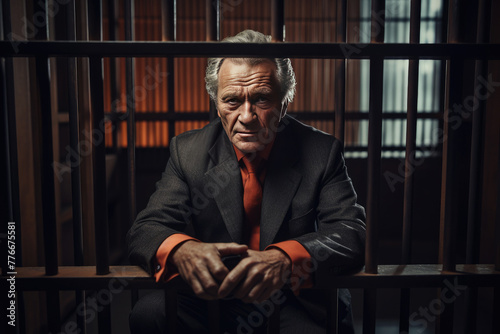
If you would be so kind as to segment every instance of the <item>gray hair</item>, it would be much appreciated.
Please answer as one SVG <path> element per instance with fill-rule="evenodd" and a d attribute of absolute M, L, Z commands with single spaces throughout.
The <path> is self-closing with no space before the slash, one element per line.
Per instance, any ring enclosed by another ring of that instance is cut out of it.
<path fill-rule="evenodd" d="M 286 101 L 287 103 L 292 102 L 295 92 L 296 81 L 294 72 L 289 58 L 270 58 L 276 65 L 277 69 L 277 77 L 281 87 L 281 99 L 282 103 Z M 220 68 L 225 58 L 209 58 L 206 70 L 205 83 L 206 81 L 206 89 L 211 99 L 215 102 L 217 102 L 218 81 L 218 76 Z M 271 42 L 271 36 L 267 36 L 259 32 L 251 30 L 244 30 L 236 35 L 226 38 L 221 42 L 236 43 L 267 43 Z M 258 64 L 269 58 L 234 58 L 244 61 L 246 63 L 253 65 Z"/>

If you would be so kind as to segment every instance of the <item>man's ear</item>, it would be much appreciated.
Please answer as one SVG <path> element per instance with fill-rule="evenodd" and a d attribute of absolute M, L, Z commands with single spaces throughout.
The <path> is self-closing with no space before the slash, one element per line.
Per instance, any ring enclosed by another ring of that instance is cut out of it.
<path fill-rule="evenodd" d="M 286 101 L 282 103 L 282 105 L 280 113 L 280 121 L 286 114 L 288 105 L 288 101 Z"/>

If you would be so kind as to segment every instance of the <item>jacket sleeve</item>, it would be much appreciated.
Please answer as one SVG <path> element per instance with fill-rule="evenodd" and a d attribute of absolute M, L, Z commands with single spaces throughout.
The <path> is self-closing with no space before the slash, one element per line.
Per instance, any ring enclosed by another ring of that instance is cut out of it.
<path fill-rule="evenodd" d="M 361 268 L 364 262 L 365 242 L 365 209 L 357 203 L 357 196 L 347 172 L 342 153 L 342 144 L 335 139 L 329 153 L 327 162 L 323 172 L 319 179 L 319 195 L 316 207 L 316 231 L 296 238 L 308 251 L 311 256 L 311 263 L 304 264 L 304 270 L 313 271 L 316 278 L 325 273 L 340 273 Z"/>
<path fill-rule="evenodd" d="M 129 258 L 132 264 L 141 265 L 149 274 L 154 274 L 155 270 L 154 265 L 156 252 L 159 247 L 166 238 L 175 233 L 187 233 L 190 221 L 190 211 L 191 206 L 188 186 L 179 163 L 177 144 L 176 138 L 173 138 L 170 147 L 170 157 L 165 170 L 160 181 L 156 185 L 156 190 L 150 198 L 147 207 L 139 213 L 135 221 L 127 235 L 127 239 Z"/>

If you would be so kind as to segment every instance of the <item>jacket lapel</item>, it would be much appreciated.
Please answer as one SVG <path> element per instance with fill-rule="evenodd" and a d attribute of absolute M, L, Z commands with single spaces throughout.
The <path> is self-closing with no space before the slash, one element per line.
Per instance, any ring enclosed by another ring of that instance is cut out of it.
<path fill-rule="evenodd" d="M 213 184 L 218 185 L 217 190 L 213 196 L 230 236 L 235 243 L 242 243 L 243 229 L 243 190 L 240 171 L 234 150 L 224 131 L 222 131 L 215 143 L 210 150 L 209 154 L 213 164 L 204 175 L 203 185 Z"/>
<path fill-rule="evenodd" d="M 298 160 L 294 147 L 296 147 L 294 138 L 286 129 L 277 135 L 270 157 L 263 192 L 263 197 L 261 218 L 260 247 L 261 250 L 272 243 L 283 221 L 302 178 L 300 172 L 296 171 L 293 167 Z"/>

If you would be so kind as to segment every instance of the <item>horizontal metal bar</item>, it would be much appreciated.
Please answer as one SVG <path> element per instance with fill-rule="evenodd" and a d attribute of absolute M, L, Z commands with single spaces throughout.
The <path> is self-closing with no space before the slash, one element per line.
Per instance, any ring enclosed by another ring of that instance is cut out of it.
<path fill-rule="evenodd" d="M 363 270 L 349 275 L 327 274 L 318 275 L 315 289 L 350 288 L 399 288 L 422 287 L 441 287 L 446 280 L 451 284 L 455 284 L 455 277 L 460 284 L 467 284 L 473 286 L 500 287 L 500 271 L 494 271 L 494 264 L 457 265 L 454 272 L 442 270 L 442 264 L 428 264 L 416 265 L 378 265 L 378 274 L 366 274 Z M 110 266 L 110 273 L 106 275 L 97 275 L 95 266 L 60 266 L 58 275 L 46 276 L 43 267 L 17 267 L 16 286 L 19 291 L 40 290 L 66 290 L 107 288 L 114 289 L 132 289 L 136 288 L 147 289 L 165 288 L 165 283 L 156 283 L 154 278 L 138 266 Z M 181 290 L 184 286 L 181 280 L 177 281 L 173 280 L 172 284 L 176 284 Z M 8 276 L 1 276 L 2 281 Z"/>
<path fill-rule="evenodd" d="M 208 111 L 179 112 L 169 113 L 166 111 L 145 111 L 143 112 L 136 112 L 135 117 L 136 121 L 174 121 L 209 120 L 210 115 Z M 298 111 L 296 112 L 288 112 L 289 115 L 300 120 L 335 120 L 335 111 Z M 369 112 L 362 112 L 357 111 L 353 112 L 345 112 L 345 120 L 368 120 L 369 116 Z M 406 112 L 385 112 L 381 114 L 383 119 L 406 120 L 407 116 Z M 443 115 L 441 112 L 420 112 L 416 115 L 418 119 L 442 119 Z M 126 121 L 126 114 L 122 112 L 114 113 L 109 112 L 104 115 L 112 121 Z"/>
<path fill-rule="evenodd" d="M 199 57 L 230 56 L 262 57 L 317 58 L 340 59 L 366 59 L 375 56 L 387 59 L 442 59 L 454 57 L 459 57 L 467 59 L 500 59 L 500 44 L 474 44 L 466 43 L 444 44 L 425 44 L 385 43 L 381 44 L 373 43 L 253 43 L 188 42 L 157 42 L 105 41 L 101 42 L 89 41 L 27 41 L 22 40 L 13 42 L 5 41 L 0 41 L 0 57 L 59 56 L 83 57 L 88 56 L 117 57 Z"/>

